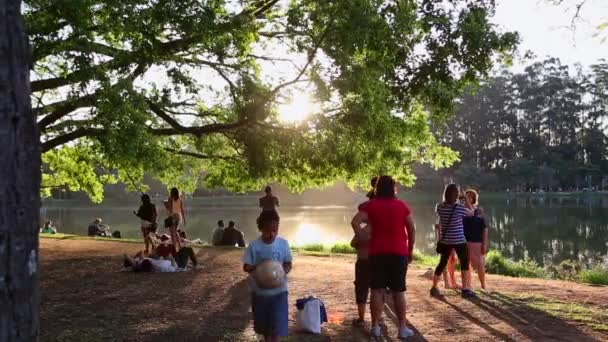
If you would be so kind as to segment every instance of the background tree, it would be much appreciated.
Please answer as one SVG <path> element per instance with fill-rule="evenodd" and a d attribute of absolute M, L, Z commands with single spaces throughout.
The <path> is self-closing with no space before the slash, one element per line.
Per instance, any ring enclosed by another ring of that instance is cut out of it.
<path fill-rule="evenodd" d="M 461 153 L 461 161 L 448 170 L 460 182 L 490 190 L 512 189 L 521 191 L 542 189 L 546 190 L 577 189 L 588 187 L 601 187 L 604 176 L 608 174 L 607 164 L 608 150 L 605 119 L 608 112 L 607 84 L 608 66 L 603 60 L 587 69 L 562 65 L 558 59 L 550 58 L 544 61 L 531 64 L 521 73 L 515 74 L 505 71 L 482 82 L 479 87 L 464 94 L 459 100 L 454 118 L 445 125 L 438 128 L 442 143 Z"/>
<path fill-rule="evenodd" d="M 43 189 L 66 186 L 73 190 L 86 190 L 96 202 L 101 199 L 102 184 L 120 180 L 138 188 L 145 172 L 169 184 L 179 185 L 191 192 L 201 180 L 208 187 L 220 185 L 236 191 L 259 187 L 263 182 L 276 181 L 297 190 L 342 179 L 351 184 L 366 183 L 370 175 L 382 172 L 394 174 L 403 184 L 413 184 L 412 162 L 427 163 L 436 168 L 452 164 L 457 155 L 436 141 L 429 124 L 445 120 L 452 111 L 452 100 L 468 85 L 487 73 L 498 56 L 507 58 L 518 40 L 514 33 L 500 33 L 489 21 L 494 12 L 494 1 L 367 0 L 301 1 L 256 0 L 238 1 L 209 0 L 161 1 L 126 0 L 90 1 L 27 0 L 25 16 L 34 51 L 33 100 L 41 134 L 44 163 Z M 280 120 L 280 104 L 302 96 L 311 91 L 318 107 L 302 122 L 289 124 Z"/>
<path fill-rule="evenodd" d="M 20 12 L 21 0 L 0 0 L 0 146 L 0 194 L 0 293 L 0 341 L 35 341 L 38 335 L 38 251 L 40 164 L 39 138 L 34 117 L 31 110 L 29 77 L 30 65 L 30 51 L 24 29 L 24 23 Z"/>

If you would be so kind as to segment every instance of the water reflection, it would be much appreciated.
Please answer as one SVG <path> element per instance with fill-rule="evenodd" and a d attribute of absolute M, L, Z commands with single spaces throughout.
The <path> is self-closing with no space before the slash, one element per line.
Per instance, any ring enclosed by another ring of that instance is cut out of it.
<path fill-rule="evenodd" d="M 325 229 L 319 224 L 304 223 L 300 223 L 296 228 L 295 235 L 290 241 L 291 244 L 298 246 L 302 246 L 310 244 L 325 244 L 329 245 L 339 241 L 339 240 L 331 230 Z"/>
<path fill-rule="evenodd" d="M 490 236 L 491 248 L 498 249 L 513 260 L 528 257 L 542 263 L 555 263 L 565 259 L 573 259 L 591 264 L 606 260 L 608 248 L 608 199 L 600 197 L 537 198 L 533 197 L 512 197 L 482 202 L 491 227 Z M 311 207 L 282 207 L 280 213 L 281 217 L 280 234 L 289 240 L 291 244 L 349 242 L 352 236 L 350 221 L 357 207 L 351 206 Z M 139 237 L 139 221 L 132 213 L 133 208 L 124 205 L 80 206 L 65 202 L 56 203 L 41 209 L 41 220 L 52 219 L 63 233 L 86 234 L 87 224 L 96 217 L 100 217 L 115 229 L 119 229 L 124 237 Z M 231 207 L 229 203 L 216 206 L 190 204 L 187 209 L 188 223 L 186 230 L 191 238 L 209 239 L 218 219 L 233 220 L 245 234 L 247 240 L 255 239 L 259 234 L 255 221 L 259 212 L 258 208 L 245 206 Z M 417 248 L 429 253 L 434 252 L 434 200 L 414 198 L 408 201 L 417 222 Z"/>

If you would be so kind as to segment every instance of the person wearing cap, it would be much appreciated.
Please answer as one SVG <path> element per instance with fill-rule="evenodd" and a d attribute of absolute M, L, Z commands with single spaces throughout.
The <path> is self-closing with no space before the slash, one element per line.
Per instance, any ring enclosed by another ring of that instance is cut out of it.
<path fill-rule="evenodd" d="M 170 240 L 169 234 L 163 234 L 160 239 L 161 243 L 156 247 L 154 255 L 151 257 L 157 259 L 162 258 L 166 260 L 173 260 L 177 266 L 179 268 L 183 269 L 187 266 L 188 260 L 191 260 L 194 269 L 198 268 L 198 261 L 195 254 L 193 249 L 190 247 L 181 247 L 177 252 L 175 246 Z"/>

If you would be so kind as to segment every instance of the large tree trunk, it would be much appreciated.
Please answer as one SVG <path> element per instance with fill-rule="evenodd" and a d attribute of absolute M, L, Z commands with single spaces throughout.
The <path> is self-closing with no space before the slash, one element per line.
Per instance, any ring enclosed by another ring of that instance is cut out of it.
<path fill-rule="evenodd" d="M 21 0 L 0 0 L 0 342 L 9 341 L 37 341 L 39 326 L 38 314 L 39 310 L 38 289 L 38 237 L 40 170 L 40 150 L 39 135 L 31 108 L 29 75 L 31 54 L 24 28 L 24 24 L 21 12 Z"/>

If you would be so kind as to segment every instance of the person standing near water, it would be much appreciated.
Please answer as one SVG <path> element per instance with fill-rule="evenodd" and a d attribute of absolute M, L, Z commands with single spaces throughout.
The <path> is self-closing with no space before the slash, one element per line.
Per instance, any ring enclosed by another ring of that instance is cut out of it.
<path fill-rule="evenodd" d="M 355 287 L 355 296 L 358 314 L 358 318 L 353 320 L 353 325 L 358 326 L 363 326 L 365 319 L 365 313 L 370 287 L 370 267 L 368 255 L 368 247 L 370 232 L 370 224 L 366 225 L 354 230 L 354 236 L 351 241 L 350 245 L 357 251 L 357 259 L 355 265 L 355 279 L 354 283 Z M 378 178 L 376 175 L 370 181 L 371 190 L 365 196 L 369 199 L 358 206 L 358 211 L 371 200 L 375 197 L 375 188 Z"/>
<path fill-rule="evenodd" d="M 368 254 L 370 266 L 371 308 L 372 324 L 371 333 L 372 337 L 381 337 L 380 320 L 384 306 L 386 287 L 391 291 L 399 323 L 398 338 L 406 338 L 414 335 L 413 331 L 406 326 L 406 301 L 405 296 L 407 267 L 410 261 L 415 242 L 415 224 L 409 208 L 404 202 L 396 198 L 395 182 L 391 176 L 381 176 L 376 185 L 376 197 L 361 207 L 351 222 L 352 227 L 356 232 L 365 222 L 371 226 L 371 233 L 368 245 Z"/>
<path fill-rule="evenodd" d="M 143 194 L 141 197 L 141 201 L 142 203 L 137 212 L 133 211 L 135 215 L 140 218 L 141 222 L 141 229 L 144 240 L 145 248 L 144 253 L 148 255 L 150 244 L 154 249 L 154 245 L 150 237 L 151 232 L 155 231 L 155 227 L 157 218 L 157 211 L 155 205 L 151 201 L 151 197 L 147 194 Z"/>
<path fill-rule="evenodd" d="M 263 212 L 264 211 L 269 211 L 273 210 L 276 211 L 276 209 L 280 206 L 278 197 L 277 197 L 272 194 L 272 190 L 270 186 L 266 186 L 265 190 L 265 196 L 260 198 L 259 201 L 259 207 L 261 207 Z"/>
<path fill-rule="evenodd" d="M 184 226 L 186 223 L 184 207 L 183 201 L 179 193 L 178 189 L 174 187 L 171 189 L 169 198 L 165 201 L 165 205 L 171 219 L 171 223 L 169 227 L 171 240 L 175 246 L 178 251 L 181 247 L 180 238 L 177 231 L 180 226 Z"/>
<path fill-rule="evenodd" d="M 486 290 L 485 281 L 485 254 L 487 253 L 488 245 L 488 231 L 485 219 L 482 215 L 483 215 L 481 208 L 478 207 L 478 193 L 474 190 L 470 189 L 465 192 L 465 206 L 474 212 L 473 216 L 465 217 L 463 222 L 464 226 L 464 232 L 467 243 L 467 248 L 470 265 L 476 270 L 483 290 Z"/>
<path fill-rule="evenodd" d="M 444 201 L 436 206 L 436 212 L 440 222 L 439 241 L 437 244 L 437 251 L 440 255 L 440 261 L 434 272 L 432 287 L 430 291 L 431 296 L 440 298 L 441 294 L 437 287 L 440 278 L 445 269 L 452 251 L 455 250 L 460 262 L 462 285 L 462 290 L 461 295 L 465 298 L 475 297 L 475 293 L 470 290 L 470 283 L 469 264 L 466 241 L 464 233 L 463 218 L 467 216 L 472 216 L 473 212 L 458 202 L 459 192 L 459 187 L 455 184 L 450 184 L 446 186 L 444 193 Z"/>

